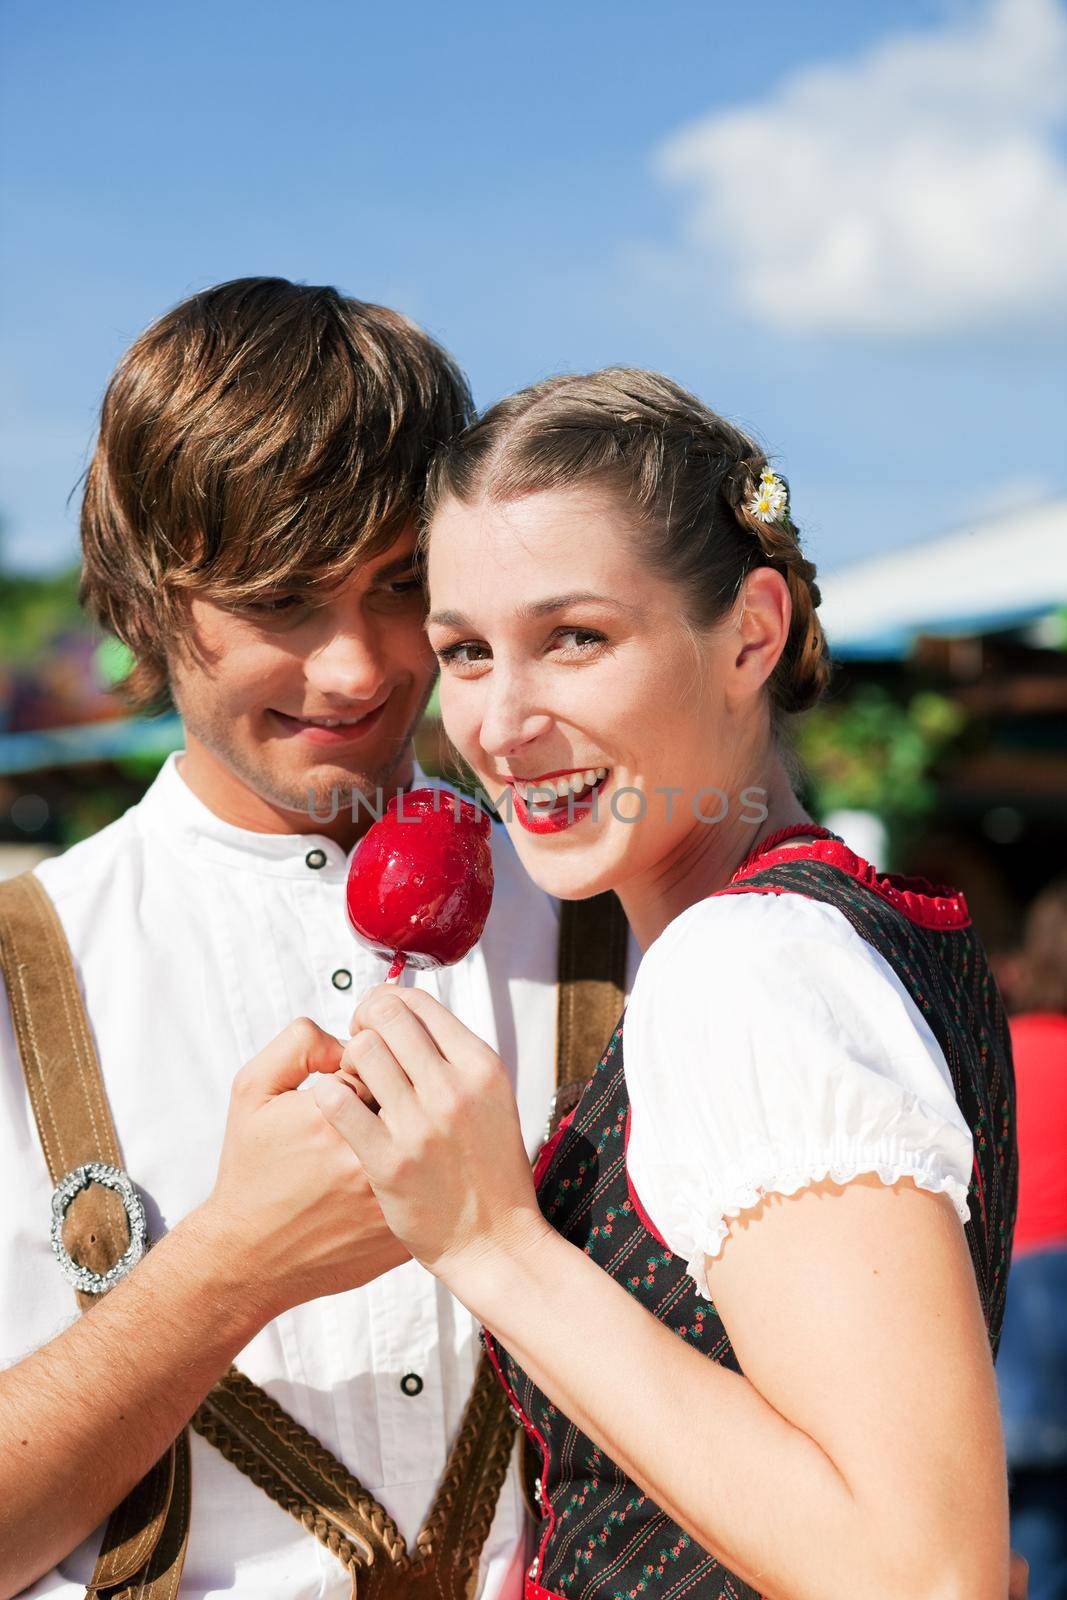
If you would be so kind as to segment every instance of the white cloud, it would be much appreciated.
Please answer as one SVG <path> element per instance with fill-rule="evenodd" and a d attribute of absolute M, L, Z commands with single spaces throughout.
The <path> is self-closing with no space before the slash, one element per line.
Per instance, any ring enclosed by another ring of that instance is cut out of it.
<path fill-rule="evenodd" d="M 891 37 L 857 60 L 799 71 L 758 103 L 698 120 L 671 137 L 655 156 L 660 175 L 692 191 L 686 230 L 702 254 L 733 268 L 739 301 L 760 319 L 786 331 L 886 335 L 951 333 L 1000 324 L 1059 320 L 1067 304 L 1067 166 L 1057 138 L 1067 119 L 1067 12 L 1054 0 L 995 0 L 936 31 Z"/>

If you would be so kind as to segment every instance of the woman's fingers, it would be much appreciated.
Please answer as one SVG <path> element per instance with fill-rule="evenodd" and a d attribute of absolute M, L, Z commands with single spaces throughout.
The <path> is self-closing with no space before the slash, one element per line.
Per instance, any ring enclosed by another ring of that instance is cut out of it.
<path fill-rule="evenodd" d="M 389 1135 L 378 1116 L 364 1104 L 354 1089 L 336 1075 L 316 1077 L 311 1090 L 322 1115 L 348 1143 L 371 1176 L 388 1147 Z"/>
<path fill-rule="evenodd" d="M 482 1060 L 491 1054 L 490 1047 L 432 995 L 418 988 L 397 989 L 379 986 L 371 990 L 355 1011 L 351 1023 L 353 1034 L 364 1028 L 372 1028 L 385 1039 L 407 1069 L 410 1060 L 413 1070 L 409 1074 L 415 1083 L 421 1069 L 431 1072 L 439 1069 L 442 1059 L 456 1066 Z"/>
<path fill-rule="evenodd" d="M 359 1080 L 384 1112 L 395 1120 L 412 1100 L 413 1094 L 412 1083 L 388 1046 L 378 1033 L 368 1029 L 355 1035 L 344 1048 L 340 1064 L 341 1070 Z"/>
<path fill-rule="evenodd" d="M 353 1035 L 356 1040 L 369 1030 L 383 1040 L 416 1089 L 429 1087 L 438 1081 L 445 1063 L 442 1054 L 414 1006 L 405 997 L 416 991 L 399 991 L 381 986 L 369 993 L 353 1015 Z M 445 1008 L 438 1007 L 446 1015 Z"/>
<path fill-rule="evenodd" d="M 338 1070 L 337 1076 L 351 1088 L 368 1108 L 376 1112 L 380 1109 L 377 1101 L 370 1090 L 360 1077 L 349 1069 L 343 1067 Z"/>

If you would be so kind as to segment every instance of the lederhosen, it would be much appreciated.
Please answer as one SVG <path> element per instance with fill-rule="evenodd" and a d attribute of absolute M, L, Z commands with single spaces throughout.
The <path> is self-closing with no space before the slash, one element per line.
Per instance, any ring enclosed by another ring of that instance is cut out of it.
<path fill-rule="evenodd" d="M 477 1584 L 479 1561 L 510 1461 L 516 1430 L 505 1398 L 484 1355 L 438 1490 L 412 1553 L 389 1514 L 340 1462 L 262 1389 L 233 1367 L 208 1394 L 190 1424 L 337 1556 L 349 1571 L 357 1600 L 470 1600 Z M 0 884 L 0 963 L 41 1145 L 57 1193 L 53 1203 L 53 1247 L 70 1274 L 97 1292 L 77 1294 L 83 1310 L 109 1285 L 124 1258 L 136 1256 L 144 1209 L 126 1175 L 69 947 L 50 899 L 32 872 Z M 561 906 L 555 1118 L 576 1099 L 618 1014 L 625 988 L 627 925 L 614 894 Z M 185 1428 L 162 1459 L 111 1514 L 88 1593 L 101 1600 L 174 1600 L 180 1584 L 190 1521 L 189 1431 Z"/>
<path fill-rule="evenodd" d="M 776 833 L 745 862 L 722 893 L 798 894 L 837 908 L 895 971 L 943 1049 L 958 1101 L 973 1134 L 974 1158 L 966 1233 L 993 1351 L 1000 1332 L 1016 1204 L 1017 1168 L 1011 1050 L 1001 1001 L 962 896 L 919 880 L 879 875 L 831 834 L 808 826 Z M 537 1489 L 541 1520 L 538 1552 L 526 1585 L 527 1600 L 630 1600 L 759 1600 L 755 1592 L 707 1553 L 552 1404 L 497 1341 L 482 1336 L 541 1467 Z M 548 1143 L 537 1162 L 538 1195 L 545 1217 L 666 1326 L 712 1360 L 740 1372 L 729 1338 L 713 1304 L 703 1297 L 643 1210 L 625 1169 L 630 1107 L 624 1074 L 621 1020 L 573 1115 Z M 814 844 L 775 849 L 782 839 L 800 831 L 823 835 Z"/>

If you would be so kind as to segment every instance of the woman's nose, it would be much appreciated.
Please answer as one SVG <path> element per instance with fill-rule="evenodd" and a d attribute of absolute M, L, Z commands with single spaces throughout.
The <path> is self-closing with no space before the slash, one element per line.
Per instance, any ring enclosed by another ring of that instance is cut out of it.
<path fill-rule="evenodd" d="M 544 735 L 552 723 L 551 714 L 537 706 L 525 691 L 520 680 L 509 680 L 495 670 L 483 713 L 479 742 L 487 755 L 507 760 Z"/>

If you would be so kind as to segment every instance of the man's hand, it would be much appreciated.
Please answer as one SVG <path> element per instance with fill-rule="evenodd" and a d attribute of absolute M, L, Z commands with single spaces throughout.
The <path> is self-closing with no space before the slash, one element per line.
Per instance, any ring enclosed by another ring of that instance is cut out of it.
<path fill-rule="evenodd" d="M 390 1233 L 363 1169 L 348 1143 L 322 1118 L 311 1094 L 296 1092 L 315 1073 L 333 1074 L 341 1064 L 343 1044 L 304 1017 L 294 1022 L 236 1074 L 216 1183 L 209 1200 L 188 1221 L 212 1234 L 262 1300 L 269 1318 L 298 1303 L 366 1283 L 409 1257 L 407 1251 Z"/>
<path fill-rule="evenodd" d="M 216 1185 L 208 1200 L 174 1227 L 101 1302 L 48 1344 L 0 1374 L 0 1596 L 16 1595 L 80 1543 L 160 1456 L 219 1377 L 264 1324 L 292 1305 L 369 1281 L 406 1257 L 388 1230 L 358 1161 L 345 1141 L 323 1120 L 311 1094 L 295 1092 L 311 1073 L 336 1071 L 342 1044 L 304 1019 L 291 1025 L 236 1076 Z"/>
<path fill-rule="evenodd" d="M 1029 1571 L 1028 1564 L 1024 1558 L 1013 1551 L 1010 1558 L 1009 1585 L 1008 1600 L 1026 1600 L 1028 1589 L 1028 1581 Z"/>

